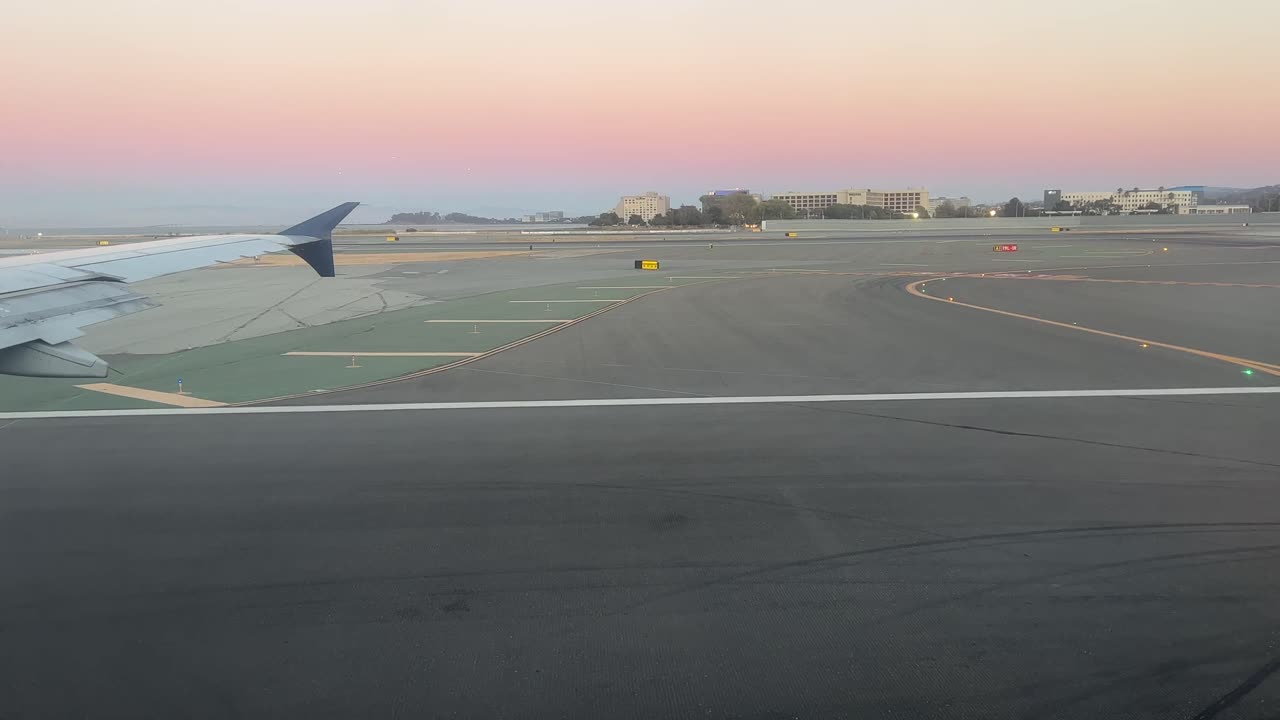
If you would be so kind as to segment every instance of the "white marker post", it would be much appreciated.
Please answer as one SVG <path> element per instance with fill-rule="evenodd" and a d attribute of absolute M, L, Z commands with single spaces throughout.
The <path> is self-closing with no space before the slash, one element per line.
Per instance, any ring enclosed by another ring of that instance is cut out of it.
<path fill-rule="evenodd" d="M 361 367 L 357 362 L 357 356 L 353 354 L 351 358 L 350 364 L 346 367 L 350 369 L 353 368 L 357 368 Z"/>
<path fill-rule="evenodd" d="M 183 382 L 182 378 L 177 378 L 177 394 L 182 395 L 188 395 L 189 393 L 184 391 L 183 386 Z"/>

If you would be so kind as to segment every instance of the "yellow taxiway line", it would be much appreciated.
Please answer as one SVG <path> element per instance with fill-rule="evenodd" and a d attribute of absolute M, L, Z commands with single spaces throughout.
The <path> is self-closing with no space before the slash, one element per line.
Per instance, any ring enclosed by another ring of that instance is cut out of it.
<path fill-rule="evenodd" d="M 934 296 L 920 290 L 919 286 L 939 279 L 939 277 L 911 282 L 905 286 L 906 291 L 914 296 L 951 305 L 955 305 L 1058 327 L 1133 342 L 1146 346 L 1162 348 L 1186 353 L 1246 367 L 1275 376 L 1280 376 L 1280 365 L 1247 359 L 1154 340 L 1120 334 L 1008 311 L 957 301 L 949 297 Z"/>
<path fill-rule="evenodd" d="M 149 390 L 138 388 L 108 383 L 81 384 L 76 387 L 97 392 L 124 397 L 180 407 L 192 408 L 213 407 L 223 407 L 226 403 L 194 397 L 190 395 Z"/>

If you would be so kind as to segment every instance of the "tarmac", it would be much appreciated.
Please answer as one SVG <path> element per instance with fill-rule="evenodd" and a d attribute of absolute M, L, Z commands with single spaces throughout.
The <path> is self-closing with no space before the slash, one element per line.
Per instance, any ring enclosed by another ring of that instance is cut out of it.
<path fill-rule="evenodd" d="M 994 253 L 987 237 L 798 238 L 655 243 L 604 252 L 538 249 L 520 256 L 359 268 L 366 291 L 402 294 L 408 307 L 147 357 L 200 379 L 195 395 L 243 405 L 155 416 L 164 406 L 84 390 L 57 398 L 32 391 L 16 409 L 10 384 L 0 385 L 0 494 L 0 693 L 7 716 L 34 716 L 797 717 L 1272 718 L 1280 701 L 1279 446 L 1273 441 L 1280 413 L 1280 249 L 1240 234 L 1109 238 L 1017 237 L 1018 253 Z M 352 348 L 373 352 L 479 352 L 467 357 L 369 357 L 348 371 L 345 357 L 283 355 Z M 195 282 L 282 277 L 291 267 L 194 272 Z M 89 395 L 113 409 L 99 415 L 34 418 L 21 411 L 86 409 Z M 660 272 L 630 271 L 641 250 L 663 263 Z"/>

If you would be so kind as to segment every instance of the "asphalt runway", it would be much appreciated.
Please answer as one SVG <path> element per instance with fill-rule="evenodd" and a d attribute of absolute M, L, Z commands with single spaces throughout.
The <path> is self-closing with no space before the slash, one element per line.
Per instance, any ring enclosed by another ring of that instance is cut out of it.
<path fill-rule="evenodd" d="M 1280 385 L 1280 339 L 1274 332 L 1280 269 L 1258 250 L 1200 241 L 1150 253 L 1138 242 L 1057 240 L 1003 265 L 979 241 L 664 249 L 663 264 L 719 279 L 656 292 L 533 342 L 438 374 L 289 401 L 293 414 L 0 419 L 0 716 L 599 717 L 1275 718 L 1280 697 L 1280 488 L 1280 394 L 956 399 L 945 392 L 1228 387 L 1267 389 Z M 847 394 L 932 392 L 931 399 L 727 405 L 519 407 L 505 401 Z M 330 412 L 335 404 L 498 401 L 496 408 Z M 614 255 L 547 261 L 557 275 L 601 273 Z M 1115 335 L 1150 337 L 1164 345 L 1145 347 Z M 921 286 L 938 302 L 906 292 Z"/>

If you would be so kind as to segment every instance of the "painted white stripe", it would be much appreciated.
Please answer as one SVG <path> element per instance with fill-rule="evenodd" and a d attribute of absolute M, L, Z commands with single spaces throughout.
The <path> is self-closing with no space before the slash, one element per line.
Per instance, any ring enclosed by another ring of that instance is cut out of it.
<path fill-rule="evenodd" d="M 541 300 L 511 300 L 507 302 L 511 303 L 535 304 L 544 303 L 608 303 L 619 302 L 629 298 L 621 299 L 587 299 L 569 300 L 563 299 Z"/>
<path fill-rule="evenodd" d="M 929 264 L 907 263 L 882 263 L 881 266 L 896 266 L 919 267 L 929 267 Z"/>
<path fill-rule="evenodd" d="M 709 405 L 752 405 L 818 403 L 1031 399 L 1051 399 L 1280 394 L 1280 385 L 1273 386 L 1188 388 L 1005 391 L 766 396 L 683 397 L 560 400 L 329 405 L 317 406 L 254 406 L 184 409 L 153 408 L 135 410 L 0 412 L 0 420 L 184 415 L 247 415 L 458 410 Z"/>

